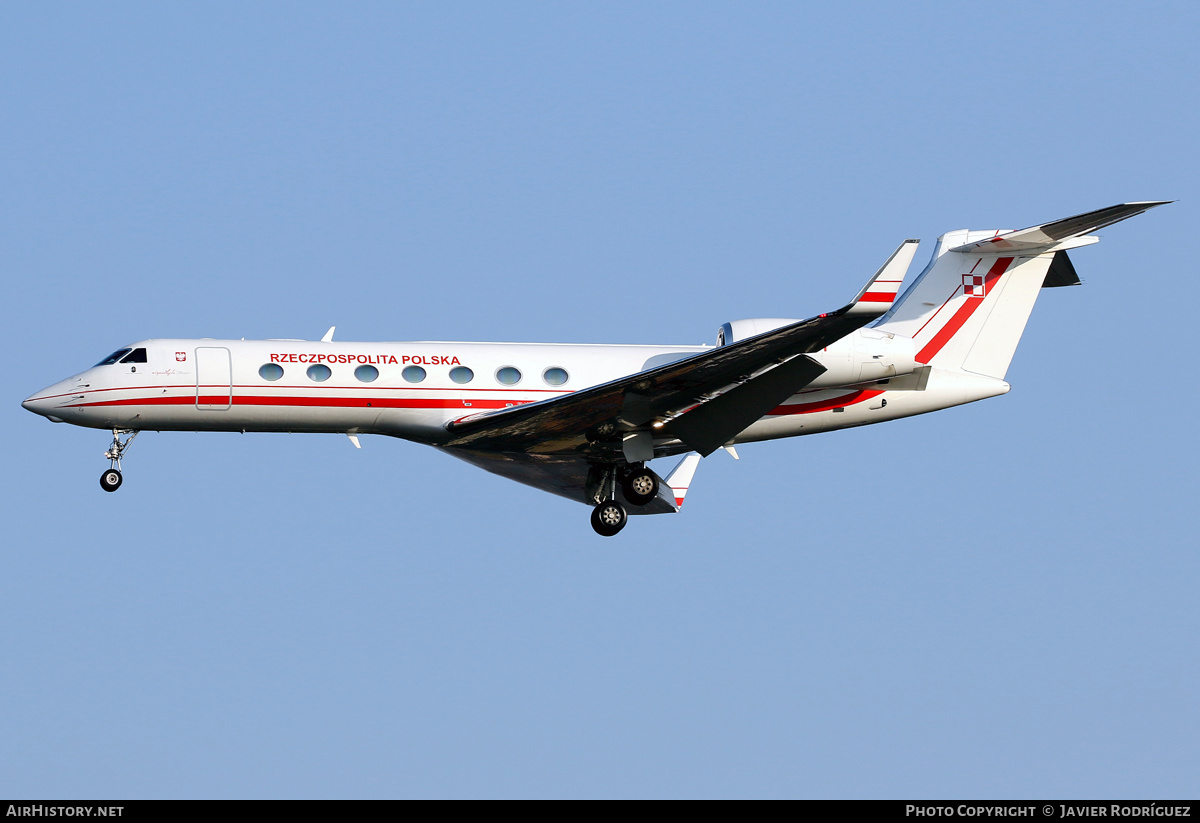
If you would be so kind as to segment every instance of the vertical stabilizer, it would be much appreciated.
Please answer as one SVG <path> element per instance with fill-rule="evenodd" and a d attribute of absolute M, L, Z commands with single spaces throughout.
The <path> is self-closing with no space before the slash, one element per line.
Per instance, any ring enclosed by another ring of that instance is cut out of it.
<path fill-rule="evenodd" d="M 1054 256 L 1050 253 L 1030 256 L 1007 256 L 949 251 L 945 249 L 973 241 L 972 235 L 996 236 L 995 232 L 974 232 L 960 231 L 941 236 L 934 258 L 896 308 L 878 325 L 881 330 L 913 338 L 918 362 L 941 368 L 968 371 L 1003 379 Z"/>
<path fill-rule="evenodd" d="M 960 370 L 995 378 L 1004 377 L 1041 287 L 1078 283 L 1078 278 L 1064 252 L 1099 241 L 1086 233 L 1141 213 L 1167 201 L 1145 201 L 1114 206 L 1018 231 L 952 231 L 940 237 L 932 259 L 892 309 L 875 326 L 881 330 L 914 339 L 917 362 L 948 370 Z"/>

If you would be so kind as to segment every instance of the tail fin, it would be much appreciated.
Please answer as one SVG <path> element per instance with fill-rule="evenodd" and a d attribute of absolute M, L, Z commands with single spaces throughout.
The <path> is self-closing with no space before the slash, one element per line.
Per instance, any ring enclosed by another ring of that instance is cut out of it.
<path fill-rule="evenodd" d="M 1047 281 L 1056 253 L 1099 241 L 1086 233 L 1143 212 L 1167 201 L 1123 204 L 1019 231 L 1008 232 L 959 230 L 940 236 L 933 258 L 877 328 L 914 339 L 917 362 L 941 368 L 966 371 L 1003 379 L 1042 285 L 1066 285 Z"/>

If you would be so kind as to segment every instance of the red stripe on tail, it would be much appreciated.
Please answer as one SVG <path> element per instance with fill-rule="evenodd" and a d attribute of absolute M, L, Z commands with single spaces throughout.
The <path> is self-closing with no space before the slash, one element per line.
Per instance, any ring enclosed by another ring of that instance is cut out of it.
<path fill-rule="evenodd" d="M 961 328 L 985 300 L 970 299 L 960 306 L 952 317 L 916 355 L 916 361 L 927 365 Z M 1003 257 L 997 259 L 986 276 L 984 285 L 985 295 L 989 294 L 996 281 L 1002 276 L 1015 258 Z"/>

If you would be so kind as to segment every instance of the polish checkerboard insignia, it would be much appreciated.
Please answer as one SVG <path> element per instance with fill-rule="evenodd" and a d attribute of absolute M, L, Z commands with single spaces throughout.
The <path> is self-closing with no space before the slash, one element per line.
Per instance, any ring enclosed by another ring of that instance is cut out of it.
<path fill-rule="evenodd" d="M 964 274 L 962 277 L 964 294 L 969 297 L 976 297 L 981 298 L 985 296 L 985 279 L 984 275 Z"/>

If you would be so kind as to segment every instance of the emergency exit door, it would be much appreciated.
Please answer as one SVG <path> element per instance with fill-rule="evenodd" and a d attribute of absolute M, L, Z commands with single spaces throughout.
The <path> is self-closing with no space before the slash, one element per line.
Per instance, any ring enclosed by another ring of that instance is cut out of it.
<path fill-rule="evenodd" d="M 222 347 L 197 347 L 195 353 L 197 387 L 196 392 L 196 407 L 200 410 L 227 410 L 231 407 L 232 391 L 231 357 L 229 349 Z"/>

